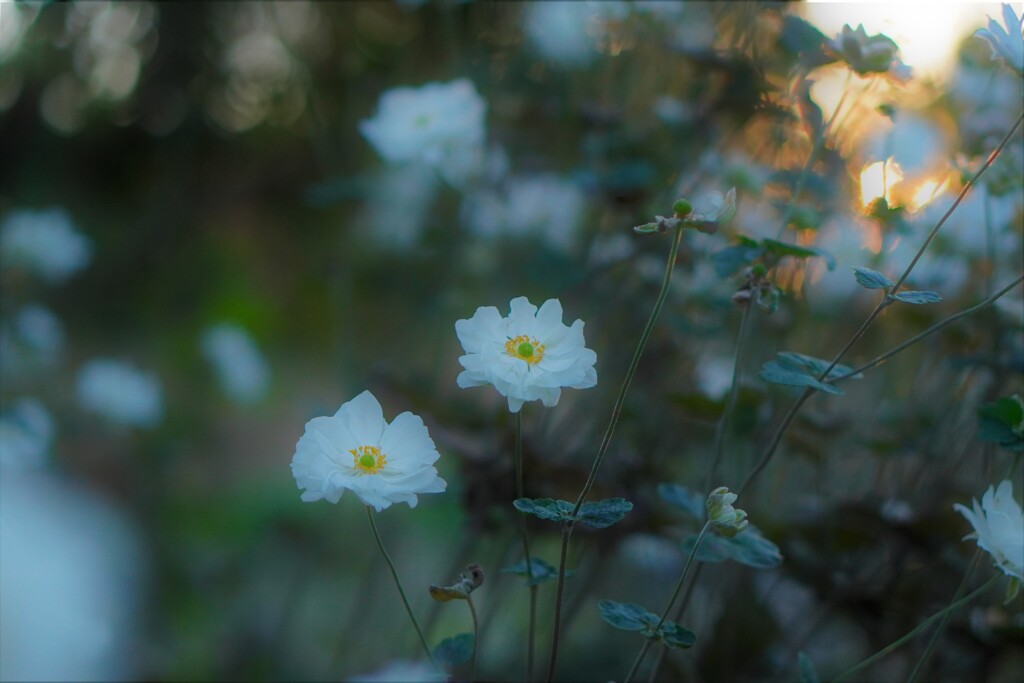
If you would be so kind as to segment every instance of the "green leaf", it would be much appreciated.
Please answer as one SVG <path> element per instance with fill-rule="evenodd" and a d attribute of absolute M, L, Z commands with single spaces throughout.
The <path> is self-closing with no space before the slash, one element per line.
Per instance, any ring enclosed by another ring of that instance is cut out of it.
<path fill-rule="evenodd" d="M 831 361 L 795 352 L 784 351 L 776 353 L 781 362 L 792 369 L 801 369 L 819 377 L 831 365 Z M 829 372 L 827 378 L 831 379 L 852 372 L 852 368 L 841 364 L 836 364 Z M 860 373 L 850 376 L 851 379 L 862 379 L 864 375 Z"/>
<path fill-rule="evenodd" d="M 978 438 L 984 441 L 997 443 L 1002 447 L 1014 452 L 1024 451 L 1024 406 L 1020 401 L 1019 396 L 1003 397 L 994 402 L 981 406 L 978 410 Z"/>
<path fill-rule="evenodd" d="M 666 620 L 659 630 L 658 639 L 666 646 L 672 648 L 690 648 L 696 643 L 696 635 L 687 629 L 671 621 Z"/>
<path fill-rule="evenodd" d="M 855 277 L 859 285 L 868 289 L 887 289 L 895 284 L 883 274 L 877 271 L 862 267 L 854 267 Z"/>
<path fill-rule="evenodd" d="M 811 660 L 805 653 L 801 651 L 798 656 L 799 676 L 799 683 L 820 683 L 820 679 Z"/>
<path fill-rule="evenodd" d="M 829 270 L 833 270 L 836 266 L 836 260 L 832 255 L 821 249 L 813 247 L 805 247 L 783 242 L 768 238 L 764 238 L 761 243 L 764 248 L 769 252 L 781 256 L 791 256 L 797 258 L 804 258 L 819 257 L 824 259 Z"/>
<path fill-rule="evenodd" d="M 703 522 L 705 517 L 705 497 L 681 485 L 670 483 L 660 483 L 657 488 L 658 495 L 667 503 L 685 512 L 699 521 Z"/>
<path fill-rule="evenodd" d="M 784 561 L 780 551 L 774 543 L 764 537 L 756 526 L 749 525 L 744 531 L 731 538 L 718 535 L 707 534 L 697 551 L 696 557 L 699 561 L 713 563 L 731 560 L 747 566 L 763 569 L 770 569 L 778 566 Z M 696 533 L 682 542 L 682 551 L 687 554 L 691 552 L 697 537 Z"/>
<path fill-rule="evenodd" d="M 560 522 L 566 522 L 572 519 L 570 515 L 575 505 L 567 501 L 547 498 L 537 499 L 521 498 L 513 502 L 514 507 L 522 512 L 536 516 L 543 519 Z"/>
<path fill-rule="evenodd" d="M 442 666 L 449 668 L 453 668 L 469 661 L 472 655 L 474 644 L 473 633 L 463 633 L 445 639 L 435 648 L 433 654 L 436 661 Z"/>
<path fill-rule="evenodd" d="M 625 517 L 633 508 L 633 504 L 628 500 L 621 498 L 612 498 L 598 501 L 583 503 L 577 515 L 577 521 L 595 528 L 605 528 L 613 525 Z"/>
<path fill-rule="evenodd" d="M 657 624 L 659 617 L 651 613 L 641 606 L 633 603 L 622 603 L 610 600 L 600 600 L 598 606 L 601 616 L 604 621 L 616 628 L 628 631 L 640 631 L 646 629 L 650 629 Z"/>
<path fill-rule="evenodd" d="M 931 291 L 904 291 L 893 295 L 893 298 L 901 302 L 920 305 L 942 301 L 942 297 L 938 293 Z"/>
<path fill-rule="evenodd" d="M 498 570 L 503 573 L 518 575 L 524 577 L 528 586 L 538 585 L 557 578 L 557 569 L 538 558 L 531 558 L 531 566 L 533 578 L 529 578 L 526 568 L 526 561 L 522 560 L 514 565 Z M 570 578 L 575 574 L 575 570 L 565 570 L 565 577 Z"/>
<path fill-rule="evenodd" d="M 730 276 L 762 255 L 764 250 L 757 241 L 740 235 L 738 244 L 733 245 L 712 254 L 711 259 L 718 275 L 724 278 Z"/>
<path fill-rule="evenodd" d="M 802 371 L 793 369 L 782 364 L 778 361 L 769 361 L 763 365 L 759 376 L 763 381 L 773 384 L 800 387 L 811 387 L 818 390 L 835 395 L 843 395 L 843 391 L 834 385 L 821 382 L 814 377 Z"/>

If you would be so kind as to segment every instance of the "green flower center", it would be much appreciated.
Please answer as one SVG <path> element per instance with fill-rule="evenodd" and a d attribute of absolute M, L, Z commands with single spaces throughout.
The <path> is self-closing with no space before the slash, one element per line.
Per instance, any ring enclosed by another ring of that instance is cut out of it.
<path fill-rule="evenodd" d="M 387 461 L 387 456 L 380 451 L 379 447 L 373 446 L 360 446 L 355 449 L 349 450 L 353 457 L 353 466 L 357 474 L 375 474 L 381 471 L 384 467 Z"/>

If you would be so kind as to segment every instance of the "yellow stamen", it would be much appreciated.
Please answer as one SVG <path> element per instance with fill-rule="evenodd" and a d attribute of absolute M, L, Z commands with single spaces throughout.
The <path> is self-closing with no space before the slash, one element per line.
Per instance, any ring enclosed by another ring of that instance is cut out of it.
<path fill-rule="evenodd" d="M 544 356 L 545 346 L 536 339 L 525 335 L 520 335 L 514 338 L 511 338 L 506 342 L 505 347 L 507 353 L 512 356 L 518 358 L 531 365 L 538 363 Z"/>
<path fill-rule="evenodd" d="M 353 466 L 357 474 L 375 474 L 381 471 L 384 467 L 387 461 L 386 455 L 380 451 L 379 447 L 371 446 L 359 446 L 358 448 L 349 450 L 354 459 Z"/>

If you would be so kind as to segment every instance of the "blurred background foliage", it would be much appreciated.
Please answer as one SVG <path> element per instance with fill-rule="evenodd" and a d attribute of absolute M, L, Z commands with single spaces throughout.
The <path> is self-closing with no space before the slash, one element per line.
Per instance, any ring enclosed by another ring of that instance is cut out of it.
<path fill-rule="evenodd" d="M 737 402 L 717 483 L 736 487 L 755 462 L 791 400 L 788 391 L 759 381 L 756 370 L 784 350 L 831 358 L 878 300 L 857 286 L 850 268 L 865 265 L 897 278 L 953 197 L 1020 115 L 1023 82 L 970 33 L 1000 8 L 680 3 L 316 2 L 4 4 L 0 7 L 0 221 L 60 224 L 88 240 L 79 264 L 58 278 L 41 277 L 9 247 L 0 270 L 3 519 L 3 678 L 347 679 L 417 655 L 416 643 L 356 502 L 302 505 L 287 465 L 303 425 L 369 387 L 390 416 L 409 409 L 424 417 L 438 446 L 449 492 L 380 515 L 381 528 L 433 642 L 469 628 L 462 610 L 429 602 L 426 585 L 451 581 L 470 560 L 483 565 L 480 677 L 510 680 L 521 665 L 525 590 L 497 569 L 519 560 L 512 507 L 512 424 L 501 397 L 487 389 L 459 391 L 455 320 L 518 296 L 561 299 L 568 320 L 585 319 L 587 345 L 598 352 L 598 388 L 565 394 L 557 408 L 525 407 L 527 496 L 575 499 L 660 281 L 668 239 L 634 235 L 630 228 L 670 212 L 673 200 L 737 187 L 739 214 L 717 235 L 686 234 L 669 302 L 642 362 L 594 496 L 624 496 L 637 506 L 619 526 L 575 536 L 560 670 L 567 681 L 621 677 L 640 644 L 597 618 L 597 597 L 661 606 L 685 558 L 679 540 L 696 530 L 655 495 L 661 481 L 703 490 L 716 422 L 723 412 L 743 309 L 731 303 L 746 265 L 718 270 L 713 256 L 746 235 L 822 249 L 835 259 L 782 257 L 770 273 L 782 296 L 773 314 L 752 309 Z M 740 504 L 786 557 L 780 568 L 765 572 L 727 563 L 701 575 L 683 622 L 699 636 L 695 650 L 669 653 L 661 672 L 666 680 L 776 680 L 795 677 L 797 652 L 807 650 L 823 676 L 837 673 L 888 643 L 949 602 L 973 553 L 964 520 L 951 509 L 1007 475 L 1016 454 L 977 438 L 978 406 L 1022 390 L 1024 309 L 1019 290 L 868 373 L 841 397 L 815 396 L 788 432 L 777 457 Z M 940 304 L 890 307 L 848 358 L 856 366 L 1010 282 L 1020 272 L 1024 160 L 1020 134 L 945 226 L 908 283 L 943 295 Z M 464 183 L 418 166 L 387 164 L 359 131 L 388 89 L 467 78 L 486 104 L 484 161 Z M 953 618 L 929 671 L 935 680 L 1011 680 L 1023 665 L 1021 599 L 1011 604 L 979 601 Z M 855 74 L 825 48 L 844 22 L 893 36 L 913 74 Z M 111 358 L 149 375 L 134 394 L 125 378 L 97 390 L 105 401 L 156 402 L 153 424 L 120 422 L 87 400 L 83 370 L 95 358 Z M 925 645 L 922 639 L 882 662 L 874 680 L 904 677 Z M 557 527 L 535 523 L 539 556 L 557 561 Z M 541 587 L 540 644 L 548 642 L 553 585 Z M 72 248 L 58 228 L 42 259 Z M 493 197 L 508 202 L 500 229 Z M 233 342 L 208 341 L 219 325 Z"/>

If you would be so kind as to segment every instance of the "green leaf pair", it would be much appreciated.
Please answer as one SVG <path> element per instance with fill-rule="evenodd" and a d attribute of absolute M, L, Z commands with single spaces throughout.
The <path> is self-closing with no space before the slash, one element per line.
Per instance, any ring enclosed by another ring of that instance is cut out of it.
<path fill-rule="evenodd" d="M 601 600 L 598 604 L 599 611 L 604 621 L 617 629 L 629 631 L 638 631 L 644 636 L 658 641 L 670 648 L 690 648 L 696 643 L 696 634 L 671 621 L 667 620 L 655 631 L 660 618 L 639 605 L 632 603 L 622 603 L 610 600 Z"/>
<path fill-rule="evenodd" d="M 766 382 L 788 386 L 809 387 L 835 395 L 842 395 L 844 392 L 836 386 L 818 379 L 831 363 L 825 360 L 793 352 L 778 352 L 777 359 L 763 364 L 759 377 Z M 834 379 L 852 372 L 851 368 L 838 364 L 830 370 L 826 379 Z M 862 378 L 862 374 L 858 373 L 849 377 L 857 380 Z"/>
<path fill-rule="evenodd" d="M 748 525 L 744 532 L 730 538 L 714 534 L 706 534 L 696 553 L 696 559 L 703 562 L 716 563 L 731 560 L 747 566 L 762 569 L 772 569 L 782 564 L 783 557 L 778 547 L 764 536 L 754 525 Z M 692 551 L 698 535 L 694 534 L 683 541 L 681 550 L 688 555 Z"/>
<path fill-rule="evenodd" d="M 575 505 L 569 501 L 546 498 L 538 499 L 521 498 L 514 501 L 514 506 L 523 513 L 530 514 L 547 520 L 565 523 L 582 523 L 595 528 L 606 528 L 620 521 L 633 507 L 632 503 L 622 498 L 615 498 L 583 503 L 576 515 L 571 515 Z"/>

